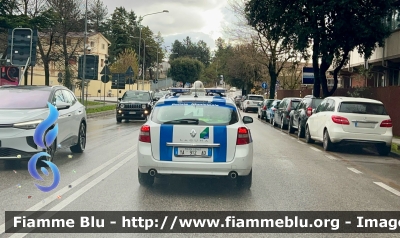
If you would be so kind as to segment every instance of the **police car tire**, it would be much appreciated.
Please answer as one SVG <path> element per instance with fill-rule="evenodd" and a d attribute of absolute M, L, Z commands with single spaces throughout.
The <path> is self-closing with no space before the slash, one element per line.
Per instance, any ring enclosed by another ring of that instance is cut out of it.
<path fill-rule="evenodd" d="M 250 189 L 252 184 L 252 169 L 249 174 L 245 176 L 238 176 L 237 179 L 237 187 L 244 189 Z"/>
<path fill-rule="evenodd" d="M 154 183 L 154 177 L 151 176 L 147 173 L 141 173 L 138 169 L 138 176 L 139 184 L 143 186 L 149 187 L 153 185 Z"/>

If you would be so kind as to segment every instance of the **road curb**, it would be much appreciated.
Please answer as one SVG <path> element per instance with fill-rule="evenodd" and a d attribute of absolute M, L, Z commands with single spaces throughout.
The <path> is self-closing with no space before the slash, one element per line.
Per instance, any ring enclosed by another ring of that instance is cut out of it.
<path fill-rule="evenodd" d="M 106 116 L 115 115 L 116 111 L 114 109 L 112 110 L 106 111 L 94 113 L 87 114 L 87 117 L 88 119 L 93 118 L 101 117 Z"/>
<path fill-rule="evenodd" d="M 106 101 L 102 100 L 98 100 L 97 99 L 93 100 L 96 102 L 100 102 L 113 103 L 117 103 L 117 101 L 105 100 Z"/>

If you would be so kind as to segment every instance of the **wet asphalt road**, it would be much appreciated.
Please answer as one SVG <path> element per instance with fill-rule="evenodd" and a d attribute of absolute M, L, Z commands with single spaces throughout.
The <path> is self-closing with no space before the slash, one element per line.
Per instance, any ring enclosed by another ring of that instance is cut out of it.
<path fill-rule="evenodd" d="M 139 129 L 143 122 L 133 122 L 117 124 L 113 116 L 88 120 L 87 150 L 81 155 L 74 155 L 70 159 L 71 151 L 59 151 L 54 160 L 60 171 L 61 181 L 55 192 L 43 193 L 34 186 L 35 180 L 28 174 L 26 161 L 9 169 L 0 161 L 0 225 L 4 223 L 4 211 L 44 210 L 67 211 L 225 211 L 400 211 L 400 197 L 373 182 L 379 182 L 400 192 L 400 175 L 399 171 L 400 161 L 396 158 L 376 156 L 373 151 L 350 148 L 342 148 L 336 153 L 325 153 L 320 144 L 309 145 L 257 119 L 257 115 L 253 113 L 241 113 L 254 117 L 254 124 L 249 124 L 254 142 L 253 185 L 251 191 L 243 191 L 233 188 L 231 182 L 223 179 L 173 178 L 157 181 L 152 188 L 142 188 L 137 181 L 137 171 L 136 148 Z M 139 234 L 30 234 L 26 237 L 140 237 L 155 236 L 204 237 L 204 234 L 195 235 L 187 234 L 155 234 L 151 235 Z M 302 234 L 271 234 L 270 237 L 307 237 L 320 235 Z M 266 237 L 267 235 L 246 234 L 245 237 Z M 354 235 L 354 237 L 377 237 L 377 233 L 370 235 Z M 2 234 L 0 229 L 0 237 L 10 237 L 11 234 Z M 231 237 L 240 237 L 244 234 L 232 234 Z M 214 235 L 224 237 L 228 234 Z"/>

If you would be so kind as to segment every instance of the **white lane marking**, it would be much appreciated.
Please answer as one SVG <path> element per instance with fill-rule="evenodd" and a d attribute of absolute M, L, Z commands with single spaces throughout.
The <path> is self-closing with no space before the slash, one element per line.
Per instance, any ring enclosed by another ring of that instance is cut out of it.
<path fill-rule="evenodd" d="M 310 146 L 310 150 L 311 149 L 315 151 L 320 152 L 322 151 L 314 147 Z"/>
<path fill-rule="evenodd" d="M 332 160 L 337 160 L 337 158 L 335 158 L 335 157 L 330 155 L 324 154 L 324 156 Z"/>
<path fill-rule="evenodd" d="M 354 168 L 348 167 L 349 170 L 357 174 L 362 174 L 362 172 Z"/>
<path fill-rule="evenodd" d="M 301 144 L 305 144 L 305 143 L 299 140 L 297 142 Z"/>
<path fill-rule="evenodd" d="M 400 192 L 385 184 L 380 182 L 373 182 L 377 185 L 398 196 L 400 196 Z"/>
<path fill-rule="evenodd" d="M 133 149 L 129 148 L 116 156 L 107 162 L 103 164 L 92 170 L 73 182 L 68 185 L 71 185 L 73 186 L 71 187 L 75 187 L 78 185 L 91 177 L 108 166 L 116 161 L 128 153 Z M 61 196 L 71 190 L 68 186 L 67 186 L 50 196 L 46 198 L 41 202 L 40 202 L 33 206 L 27 209 L 26 211 L 38 211 L 50 203 L 58 199 L 57 196 Z M 4 233 L 5 231 L 5 223 L 4 223 L 0 225 L 0 234 Z"/>
<path fill-rule="evenodd" d="M 128 162 L 128 161 L 133 158 L 137 156 L 135 155 L 131 155 L 118 163 L 105 172 L 95 179 L 90 182 L 80 189 L 68 197 L 52 208 L 47 211 L 60 211 L 78 198 L 82 195 L 89 190 L 116 171 L 118 169 Z M 30 233 L 18 233 L 16 234 L 11 236 L 12 238 L 16 237 L 20 238 L 24 237 Z M 51 215 L 45 213 L 44 215 L 39 218 L 49 218 L 53 215 Z"/>

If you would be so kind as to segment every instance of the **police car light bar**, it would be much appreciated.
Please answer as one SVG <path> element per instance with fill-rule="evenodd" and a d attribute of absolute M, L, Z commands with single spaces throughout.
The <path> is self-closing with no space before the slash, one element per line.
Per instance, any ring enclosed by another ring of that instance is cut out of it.
<path fill-rule="evenodd" d="M 206 88 L 206 92 L 209 93 L 226 93 L 227 90 L 226 89 L 216 88 Z"/>
<path fill-rule="evenodd" d="M 181 94 L 190 92 L 190 89 L 188 88 L 171 88 L 169 91 L 174 95 L 172 96 L 176 96 L 176 94 Z"/>

